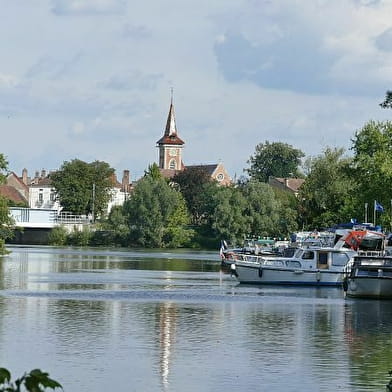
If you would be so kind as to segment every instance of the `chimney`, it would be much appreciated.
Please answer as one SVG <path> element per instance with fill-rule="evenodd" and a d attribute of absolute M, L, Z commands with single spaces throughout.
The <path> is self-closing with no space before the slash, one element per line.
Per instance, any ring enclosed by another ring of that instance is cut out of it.
<path fill-rule="evenodd" d="M 130 183 L 130 174 L 129 170 L 125 170 L 123 171 L 122 184 L 122 191 L 129 193 Z"/>
<path fill-rule="evenodd" d="M 25 167 L 22 171 L 22 181 L 26 186 L 28 183 L 28 173 L 26 168 Z"/>
<path fill-rule="evenodd" d="M 110 178 L 111 181 L 113 186 L 116 186 L 117 182 L 117 178 L 115 172 L 113 172 Z"/>

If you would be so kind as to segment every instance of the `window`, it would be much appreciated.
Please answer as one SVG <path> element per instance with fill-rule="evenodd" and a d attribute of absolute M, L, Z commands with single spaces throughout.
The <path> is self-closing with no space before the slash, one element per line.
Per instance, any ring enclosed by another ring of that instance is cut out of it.
<path fill-rule="evenodd" d="M 221 173 L 219 173 L 216 178 L 218 182 L 219 180 L 219 182 L 223 181 L 224 177 L 225 176 Z"/>
<path fill-rule="evenodd" d="M 345 266 L 347 263 L 349 259 L 348 255 L 344 253 L 340 253 L 337 252 L 333 253 L 332 254 L 332 265 L 335 266 Z"/>
<path fill-rule="evenodd" d="M 176 161 L 173 159 L 172 159 L 169 164 L 169 169 L 171 169 L 175 170 L 176 168 Z"/>
<path fill-rule="evenodd" d="M 38 201 L 41 203 L 43 202 L 43 193 L 39 193 Z"/>
<path fill-rule="evenodd" d="M 324 269 L 328 268 L 328 253 L 326 252 L 320 252 L 318 255 L 318 268 L 324 268 Z"/>
<path fill-rule="evenodd" d="M 311 260 L 314 259 L 314 252 L 312 251 L 305 251 L 302 256 L 302 260 L 303 259 Z"/>
<path fill-rule="evenodd" d="M 55 194 L 56 193 L 52 192 L 50 194 L 50 201 L 54 202 L 55 200 Z"/>

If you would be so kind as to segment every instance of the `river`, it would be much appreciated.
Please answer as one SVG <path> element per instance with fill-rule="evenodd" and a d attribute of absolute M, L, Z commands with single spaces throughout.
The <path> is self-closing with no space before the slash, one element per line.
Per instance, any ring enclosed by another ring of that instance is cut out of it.
<path fill-rule="evenodd" d="M 11 254 L 0 259 L 0 367 L 6 367 L 17 377 L 34 368 L 41 368 L 62 384 L 65 392 L 86 392 L 173 391 L 177 392 L 280 391 L 290 392 L 341 391 L 382 391 L 389 379 L 388 371 L 392 369 L 392 302 L 345 299 L 342 290 L 335 288 L 313 288 L 240 285 L 220 268 L 218 252 L 182 251 L 149 251 L 10 246 Z"/>

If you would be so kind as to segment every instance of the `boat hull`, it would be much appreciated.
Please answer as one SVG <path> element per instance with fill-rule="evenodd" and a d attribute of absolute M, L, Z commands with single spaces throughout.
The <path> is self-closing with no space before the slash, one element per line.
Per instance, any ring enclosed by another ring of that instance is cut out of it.
<path fill-rule="evenodd" d="M 254 284 L 296 285 L 327 286 L 338 286 L 342 285 L 343 275 L 342 271 L 319 270 L 315 269 L 311 270 L 279 268 L 265 266 L 236 263 L 236 268 L 235 268 L 237 280 L 241 283 Z"/>
<path fill-rule="evenodd" d="M 392 299 L 392 277 L 356 277 L 356 278 L 348 280 L 347 291 L 347 296 L 352 297 L 365 298 L 388 299 Z"/>

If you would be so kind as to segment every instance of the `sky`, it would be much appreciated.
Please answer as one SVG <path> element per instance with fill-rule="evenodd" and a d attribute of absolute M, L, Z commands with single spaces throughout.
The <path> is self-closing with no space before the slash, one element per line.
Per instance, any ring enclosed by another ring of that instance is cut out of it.
<path fill-rule="evenodd" d="M 7 158 L 9 169 L 20 175 L 24 167 L 32 177 L 37 170 L 56 170 L 66 161 L 78 158 L 89 163 L 96 160 L 108 162 L 120 179 L 124 169 L 130 170 L 132 180 L 139 178 L 150 164 L 158 161 L 157 141 L 163 134 L 169 109 L 172 89 L 178 134 L 185 141 L 183 160 L 185 165 L 222 163 L 233 178 L 243 175 L 257 144 L 267 141 L 287 143 L 303 151 L 307 157 L 319 155 L 327 147 L 344 147 L 349 155 L 352 137 L 370 120 L 392 120 L 392 111 L 378 107 L 387 90 L 392 90 L 392 0 L 143 0 L 2 0 L 0 18 L 1 53 L 0 58 L 0 107 L 1 153 Z"/>

